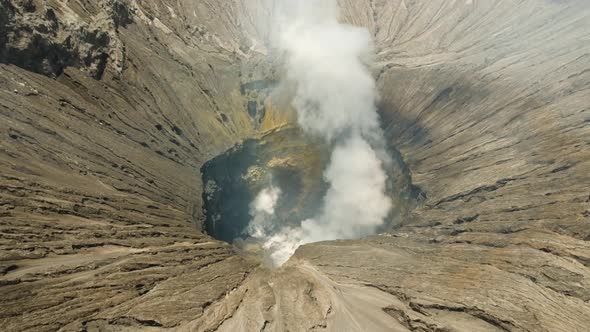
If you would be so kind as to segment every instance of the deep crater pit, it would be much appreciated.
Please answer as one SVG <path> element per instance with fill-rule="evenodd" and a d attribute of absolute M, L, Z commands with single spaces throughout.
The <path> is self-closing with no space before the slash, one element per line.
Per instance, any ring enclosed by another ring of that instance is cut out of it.
<path fill-rule="evenodd" d="M 202 168 L 204 213 L 206 217 L 204 227 L 207 233 L 217 239 L 233 244 L 239 253 L 255 256 L 272 265 L 270 253 L 263 240 L 253 235 L 250 225 L 256 216 L 253 205 L 258 196 L 269 188 L 280 188 L 280 193 L 273 207 L 273 214 L 266 220 L 269 233 L 277 232 L 283 228 L 299 228 L 302 221 L 317 215 L 322 208 L 325 195 L 329 187 L 324 177 L 326 166 L 329 162 L 331 147 L 319 138 L 310 137 L 297 127 L 285 127 L 270 131 L 255 138 L 248 139 L 209 161 Z M 395 147 L 387 146 L 387 152 L 391 158 L 391 162 L 384 166 L 387 176 L 387 194 L 392 203 L 392 209 L 380 228 L 376 232 L 384 232 L 402 224 L 421 196 L 421 190 L 412 184 L 409 171 Z"/>

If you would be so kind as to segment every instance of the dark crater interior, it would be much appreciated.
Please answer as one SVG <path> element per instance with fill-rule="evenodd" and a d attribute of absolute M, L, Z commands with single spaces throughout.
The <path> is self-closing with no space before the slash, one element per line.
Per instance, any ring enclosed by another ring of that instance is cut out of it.
<path fill-rule="evenodd" d="M 264 134 L 260 138 L 248 139 L 206 163 L 201 169 L 204 186 L 203 197 L 206 218 L 204 228 L 214 238 L 228 242 L 247 240 L 249 236 L 245 230 L 251 220 L 250 205 L 260 191 L 272 185 L 281 189 L 281 194 L 275 210 L 276 227 L 287 226 L 297 227 L 302 220 L 314 217 L 320 212 L 328 186 L 323 177 L 323 173 L 329 162 L 331 148 L 318 139 L 306 135 L 298 128 L 283 128 Z M 385 167 L 388 175 L 387 191 L 393 203 L 393 208 L 381 231 L 385 231 L 403 223 L 404 218 L 423 196 L 419 188 L 411 184 L 410 174 L 398 151 L 390 145 L 387 150 L 393 161 Z"/>

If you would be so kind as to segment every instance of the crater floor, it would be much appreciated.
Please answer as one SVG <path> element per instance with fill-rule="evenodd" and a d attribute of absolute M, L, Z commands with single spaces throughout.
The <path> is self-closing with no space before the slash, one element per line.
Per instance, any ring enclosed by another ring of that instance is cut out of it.
<path fill-rule="evenodd" d="M 235 245 L 241 251 L 263 257 L 269 255 L 261 248 L 262 240 L 254 237 L 253 231 L 249 231 L 256 214 L 252 205 L 261 191 L 274 187 L 279 192 L 272 214 L 267 216 L 268 232 L 277 232 L 284 227 L 299 228 L 302 221 L 314 217 L 320 212 L 328 187 L 323 175 L 330 159 L 330 148 L 320 137 L 309 137 L 296 127 L 289 126 L 279 128 L 262 134 L 259 138 L 249 139 L 207 162 L 201 169 L 204 184 L 203 197 L 205 216 L 204 231 L 215 238 Z M 387 192 L 393 207 L 391 212 L 378 232 L 390 230 L 399 225 L 408 217 L 410 212 L 418 203 L 421 194 L 420 189 L 412 185 L 408 169 L 394 147 L 389 147 L 391 159 L 386 168 L 388 178 Z"/>

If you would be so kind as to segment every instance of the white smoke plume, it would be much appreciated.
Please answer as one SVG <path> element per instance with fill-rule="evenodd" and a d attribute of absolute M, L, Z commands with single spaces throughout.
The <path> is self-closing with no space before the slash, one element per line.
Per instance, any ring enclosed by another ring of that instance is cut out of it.
<path fill-rule="evenodd" d="M 309 133 L 323 137 L 335 146 L 324 177 L 329 186 L 321 212 L 314 218 L 302 221 L 299 228 L 286 227 L 260 236 L 275 265 L 281 265 L 292 255 L 299 245 L 316 241 L 357 238 L 374 233 L 383 223 L 391 208 L 391 201 L 386 194 L 387 177 L 383 168 L 388 159 L 380 148 L 383 140 L 375 105 L 377 94 L 374 80 L 367 67 L 367 62 L 371 59 L 372 43 L 370 34 L 366 29 L 338 23 L 338 8 L 336 0 L 300 0 L 284 2 L 281 12 L 288 13 L 279 22 L 278 48 L 286 55 L 286 79 L 295 84 L 296 88 L 293 104 L 297 111 L 299 125 Z M 259 224 L 255 217 L 251 223 Z M 250 234 L 255 235 L 255 226 Z"/>
<path fill-rule="evenodd" d="M 374 81 L 364 62 L 370 59 L 372 51 L 372 40 L 368 30 L 344 24 L 338 22 L 338 8 L 335 0 L 300 0 L 291 2 L 285 7 L 289 16 L 280 20 L 278 42 L 279 49 L 285 52 L 287 57 L 287 72 L 288 80 L 295 82 L 297 86 L 296 96 L 293 103 L 298 113 L 298 122 L 303 129 L 331 140 L 349 130 L 354 129 L 367 136 L 375 130 L 379 131 L 378 118 L 375 108 L 376 90 Z"/>
<path fill-rule="evenodd" d="M 247 228 L 248 235 L 258 239 L 264 239 L 272 229 L 276 204 L 281 194 L 281 190 L 275 186 L 271 186 L 261 191 L 250 205 L 250 214 L 252 218 Z"/>

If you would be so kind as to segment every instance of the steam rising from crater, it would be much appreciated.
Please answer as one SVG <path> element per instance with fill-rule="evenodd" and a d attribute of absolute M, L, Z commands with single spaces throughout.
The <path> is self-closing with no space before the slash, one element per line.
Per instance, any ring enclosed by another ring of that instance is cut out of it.
<path fill-rule="evenodd" d="M 262 190 L 250 205 L 250 214 L 252 217 L 247 229 L 248 234 L 255 238 L 265 238 L 272 227 L 273 218 L 275 213 L 275 208 L 281 192 L 280 188 L 272 186 Z"/>
<path fill-rule="evenodd" d="M 329 186 L 321 212 L 314 218 L 302 221 L 300 227 L 275 229 L 269 226 L 259 232 L 260 219 L 253 213 L 254 217 L 248 230 L 252 236 L 263 240 L 263 246 L 268 252 L 275 265 L 281 265 L 291 256 L 299 245 L 316 241 L 357 238 L 374 233 L 383 223 L 391 208 L 391 201 L 385 193 L 387 177 L 383 167 L 388 158 L 382 150 L 383 140 L 375 105 L 376 95 L 375 82 L 367 67 L 372 51 L 371 35 L 366 29 L 338 23 L 338 8 L 335 0 L 302 0 L 285 2 L 282 6 L 277 43 L 279 48 L 286 56 L 286 79 L 296 87 L 293 105 L 297 109 L 299 125 L 308 133 L 321 136 L 334 146 L 329 165 L 323 175 Z M 268 187 L 258 195 L 256 201 L 263 200 L 273 189 Z"/>
<path fill-rule="evenodd" d="M 296 13 L 294 18 L 284 20 L 278 42 L 279 48 L 285 52 L 287 57 L 287 75 L 289 80 L 296 83 L 296 95 L 293 103 L 298 112 L 298 122 L 303 129 L 331 140 L 351 130 L 366 134 L 379 129 L 377 115 L 374 104 L 376 97 L 375 83 L 364 62 L 369 61 L 372 50 L 371 36 L 368 30 L 339 23 L 337 19 L 337 10 L 336 1 L 328 0 L 311 1 L 294 1 L 295 8 L 290 8 L 290 12 Z"/>

